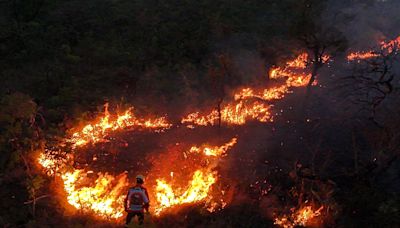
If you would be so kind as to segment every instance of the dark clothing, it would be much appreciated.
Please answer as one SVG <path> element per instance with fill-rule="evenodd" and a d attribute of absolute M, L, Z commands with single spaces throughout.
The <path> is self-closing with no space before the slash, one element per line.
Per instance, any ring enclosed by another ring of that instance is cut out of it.
<path fill-rule="evenodd" d="M 144 220 L 144 213 L 142 212 L 128 212 L 126 219 L 126 225 L 128 225 L 135 216 L 138 216 L 139 225 L 142 225 Z"/>

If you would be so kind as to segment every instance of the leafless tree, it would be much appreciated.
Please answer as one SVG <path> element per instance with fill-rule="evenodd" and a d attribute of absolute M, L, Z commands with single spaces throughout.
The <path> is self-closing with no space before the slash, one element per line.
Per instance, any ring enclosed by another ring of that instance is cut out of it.
<path fill-rule="evenodd" d="M 352 102 L 360 106 L 360 112 L 367 112 L 370 120 L 371 120 L 378 126 L 382 127 L 377 118 L 377 110 L 382 103 L 388 96 L 394 92 L 395 86 L 394 87 L 396 76 L 394 70 L 395 64 L 398 60 L 398 51 L 394 49 L 389 52 L 386 50 L 377 51 L 378 56 L 374 58 L 356 61 L 352 64 L 352 69 L 350 75 L 344 77 L 341 86 L 346 90 L 348 95 L 352 98 Z"/>

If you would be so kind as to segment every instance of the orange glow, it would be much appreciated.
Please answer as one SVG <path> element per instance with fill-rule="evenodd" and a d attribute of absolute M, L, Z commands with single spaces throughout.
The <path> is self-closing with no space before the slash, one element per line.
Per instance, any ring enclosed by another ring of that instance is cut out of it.
<path fill-rule="evenodd" d="M 322 205 L 319 209 L 315 210 L 310 206 L 305 206 L 295 211 L 294 209 L 292 214 L 288 216 L 285 216 L 287 215 L 281 217 L 275 218 L 274 223 L 275 224 L 280 226 L 284 228 L 292 228 L 298 226 L 306 226 L 311 225 L 309 224 L 316 221 L 314 221 L 317 217 L 321 216 L 321 211 L 322 211 L 324 207 Z"/>
<path fill-rule="evenodd" d="M 382 50 L 386 50 L 388 53 L 392 53 L 394 51 L 398 51 L 400 48 L 400 36 L 392 40 L 388 41 L 383 41 L 380 43 L 381 47 Z"/>
<path fill-rule="evenodd" d="M 72 143 L 73 147 L 79 146 L 83 146 L 90 143 L 106 142 L 107 140 L 105 138 L 110 132 L 118 130 L 123 129 L 134 127 L 139 127 L 149 129 L 163 130 L 171 127 L 171 125 L 166 121 L 165 117 L 154 119 L 140 119 L 135 116 L 133 112 L 133 107 L 120 114 L 113 116 L 112 117 L 108 111 L 108 104 L 106 104 L 105 109 L 104 116 L 99 118 L 98 120 L 84 126 L 83 128 L 73 131 L 71 138 L 67 140 L 67 141 Z"/>
<path fill-rule="evenodd" d="M 330 59 L 331 61 L 331 56 L 327 55 L 323 55 L 322 58 L 322 62 L 325 63 L 327 63 Z"/>

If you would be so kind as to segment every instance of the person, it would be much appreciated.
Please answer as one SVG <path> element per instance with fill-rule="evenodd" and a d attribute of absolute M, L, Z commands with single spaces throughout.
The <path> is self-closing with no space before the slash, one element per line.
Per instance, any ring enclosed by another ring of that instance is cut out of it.
<path fill-rule="evenodd" d="M 128 213 L 126 218 L 126 222 L 125 227 L 128 227 L 128 225 L 135 216 L 138 216 L 139 225 L 142 225 L 144 220 L 144 211 L 149 212 L 149 199 L 147 191 L 145 187 L 143 187 L 144 182 L 144 178 L 141 174 L 136 177 L 136 184 L 134 187 L 130 188 L 124 202 L 125 211 Z"/>

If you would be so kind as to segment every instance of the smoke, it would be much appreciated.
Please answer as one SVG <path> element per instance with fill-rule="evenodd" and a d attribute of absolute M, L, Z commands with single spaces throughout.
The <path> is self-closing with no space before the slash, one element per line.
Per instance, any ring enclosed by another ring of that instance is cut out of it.
<path fill-rule="evenodd" d="M 328 3 L 326 10 L 323 15 L 323 20 L 333 23 L 339 30 L 345 34 L 349 42 L 349 46 L 353 48 L 368 48 L 376 45 L 377 41 L 384 39 L 392 39 L 396 37 L 400 34 L 400 18 L 398 14 L 400 10 L 400 1 L 394 0 L 383 0 L 361 1 L 350 1 L 344 0 L 337 1 L 333 0 Z"/>

